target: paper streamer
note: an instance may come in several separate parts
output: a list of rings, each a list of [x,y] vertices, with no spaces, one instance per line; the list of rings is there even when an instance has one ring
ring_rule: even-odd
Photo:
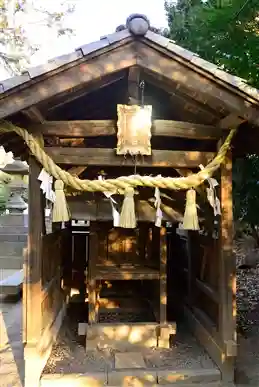
[[[1,169],[5,167],[8,164],[12,164],[14,162],[13,153],[11,152],[6,152],[3,146],[0,146],[0,167]]]
[[[155,195],[154,193],[155,199],[156,214],[155,225],[157,227],[161,227],[162,223],[163,215],[162,211],[160,207],[161,207],[161,201],[160,192],[159,188],[155,188]]]
[[[42,182],[41,183],[40,187],[42,191],[45,195],[46,199],[52,202],[53,204],[55,201],[56,197],[55,193],[52,188],[53,182],[53,177],[48,174],[45,170],[46,169],[42,169],[38,177],[38,180]]]
[[[119,227],[120,219],[120,214],[117,210],[115,206],[117,203],[112,197],[113,193],[114,195],[116,191],[112,192],[108,191],[105,191],[104,194],[110,201],[111,207],[112,208],[113,224],[114,227]],[[98,180],[102,180],[104,179],[103,176],[99,175],[98,178]]]
[[[220,185],[219,184],[216,179],[212,178],[207,178],[207,180],[209,184],[209,188],[206,188],[207,196],[209,202],[212,207],[214,212],[214,216],[221,215],[221,207],[219,198],[218,198],[216,193],[216,189],[215,188]],[[200,169],[203,170],[204,168],[204,166],[203,165],[199,165]]]

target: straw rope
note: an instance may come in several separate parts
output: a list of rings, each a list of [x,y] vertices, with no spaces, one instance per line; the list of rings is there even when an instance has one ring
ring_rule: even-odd
[[[135,175],[119,177],[115,179],[99,180],[80,179],[79,177],[72,175],[58,166],[45,152],[36,138],[26,130],[6,121],[0,121],[0,133],[4,133],[13,131],[21,137],[22,137],[32,153],[45,170],[56,179],[62,180],[65,185],[70,187],[75,190],[80,191],[87,191],[91,192],[102,191],[100,192],[119,190],[124,190],[130,187],[134,187],[143,186],[155,188],[163,188],[173,190],[186,190],[197,187],[201,184],[217,170],[224,161],[227,152],[230,147],[232,139],[236,130],[235,129],[231,130],[223,145],[221,147],[216,157],[202,170],[195,174],[184,177],[177,178],[156,176],[157,177]]]

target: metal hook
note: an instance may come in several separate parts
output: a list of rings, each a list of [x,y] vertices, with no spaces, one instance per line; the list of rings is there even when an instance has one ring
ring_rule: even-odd
[[[144,80],[140,81],[139,86],[139,87],[141,90],[141,105],[144,106],[144,96],[145,82]]]

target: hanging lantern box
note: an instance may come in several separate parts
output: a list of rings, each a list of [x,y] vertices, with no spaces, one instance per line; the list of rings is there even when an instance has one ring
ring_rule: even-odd
[[[142,155],[151,156],[151,146],[152,106],[148,105],[147,106],[131,105],[117,105],[118,122],[117,123],[118,128],[117,139],[117,155],[124,155],[128,154],[133,155]]]

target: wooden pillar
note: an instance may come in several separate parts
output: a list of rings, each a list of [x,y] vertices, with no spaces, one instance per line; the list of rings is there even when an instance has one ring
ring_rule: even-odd
[[[29,164],[29,198],[28,202],[29,226],[27,251],[25,263],[24,296],[23,301],[25,305],[24,334],[24,338],[27,344],[36,345],[41,335],[41,292],[42,284],[41,280],[42,270],[42,239],[43,227],[42,204],[42,193],[40,187],[40,182],[38,178],[41,168],[34,157],[30,155]]]
[[[166,229],[165,227],[161,227],[160,232],[160,324],[166,324],[167,320],[167,234]]]
[[[233,217],[232,194],[232,159],[231,152],[228,152],[225,162],[222,166],[221,171],[221,210],[222,214],[221,218],[220,237],[221,248],[219,250],[219,290],[220,294],[219,317],[219,332],[223,347],[225,357],[222,361],[222,374],[224,382],[233,382],[234,376],[234,358],[236,355],[236,294],[236,270],[235,259],[233,253]]]
[[[96,231],[90,229],[89,242],[89,262],[88,267],[89,271],[88,276],[88,324],[92,324],[98,322],[98,314],[97,291],[97,285],[95,277],[95,267],[98,251],[98,235]]]

